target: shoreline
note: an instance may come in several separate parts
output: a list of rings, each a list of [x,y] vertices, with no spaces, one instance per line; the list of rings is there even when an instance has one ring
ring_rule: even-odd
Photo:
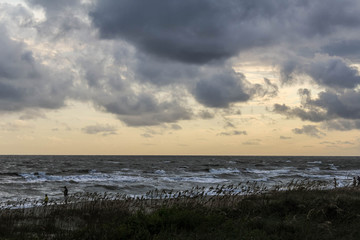
[[[212,232],[220,239],[234,239],[234,236],[245,236],[256,239],[278,239],[285,234],[287,239],[335,239],[346,236],[346,239],[354,239],[360,232],[357,224],[360,220],[360,187],[343,187],[325,190],[300,188],[284,191],[273,191],[265,193],[242,195],[222,195],[212,196],[200,195],[193,197],[181,196],[177,198],[155,199],[136,198],[120,199],[95,199],[91,201],[75,202],[21,209],[6,209],[0,210],[0,239],[26,239],[30,238],[51,239],[83,239],[93,235],[96,239],[133,239],[137,236],[144,239],[193,239],[196,235],[200,239],[214,239],[208,234]]]

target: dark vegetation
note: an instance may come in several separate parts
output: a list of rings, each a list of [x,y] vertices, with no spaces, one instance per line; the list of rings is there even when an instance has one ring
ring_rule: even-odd
[[[286,190],[252,191],[247,194],[235,194],[229,187],[213,188],[219,193],[212,196],[206,196],[205,192],[198,191],[194,194],[176,193],[168,196],[164,192],[150,193],[157,199],[143,198],[131,198],[124,196],[115,198],[105,195],[89,194],[87,201],[83,201],[84,197],[74,199],[68,204],[53,204],[43,207],[12,209],[0,209],[0,239],[208,239],[302,239],[360,239],[360,187],[348,187],[332,189],[320,189],[313,186],[299,184]]]

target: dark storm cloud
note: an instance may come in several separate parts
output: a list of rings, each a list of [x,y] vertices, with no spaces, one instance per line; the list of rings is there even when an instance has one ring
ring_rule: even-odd
[[[119,1],[106,0],[98,2],[91,15],[94,24],[99,30],[101,38],[123,38],[135,45],[140,49],[153,55],[184,62],[195,63],[204,63],[214,60],[226,59],[235,55],[241,50],[249,47],[266,45],[273,40],[276,34],[270,26],[269,19],[280,13],[280,9],[286,7],[286,1],[231,1],[221,2],[212,0],[184,1],[169,0],[165,1],[158,0],[154,1],[139,1],[123,0]]]
[[[323,89],[315,99],[307,91],[300,92],[301,105],[293,108],[281,103],[274,105],[274,112],[308,121],[319,122],[341,119],[359,120],[359,73],[347,56],[356,59],[357,49],[351,50],[359,45],[360,4],[357,0],[330,0],[325,3],[320,0],[263,0],[257,1],[235,0],[220,1],[210,0],[157,0],[151,1],[129,0],[100,0],[91,5],[91,1],[69,0],[62,1],[50,0],[27,0],[30,7],[43,7],[46,19],[37,22],[28,15],[16,24],[37,30],[38,36],[29,40],[54,47],[56,59],[41,53],[41,44],[34,50],[19,41],[22,37],[10,37],[4,32],[0,39],[0,109],[18,111],[27,108],[58,108],[64,105],[65,99],[74,99],[93,103],[101,110],[113,114],[127,125],[134,126],[160,125],[198,117],[211,119],[219,108],[230,108],[236,104],[259,98],[261,102],[279,94],[279,87],[266,77],[263,84],[251,84],[244,75],[233,71],[232,64],[243,56],[251,56],[251,60],[262,61],[264,51],[271,54],[271,64],[280,68],[282,84],[300,82],[304,76]],[[191,96],[206,108],[202,111],[190,109]],[[97,29],[100,39],[94,36]]]
[[[337,87],[344,88],[353,88],[360,84],[360,78],[359,73],[357,69],[349,66],[343,61],[339,59],[330,59],[326,61],[319,61],[314,63],[310,65],[306,71],[309,75],[316,82],[320,85],[337,88]]]
[[[197,82],[194,92],[194,96],[198,101],[206,106],[218,108],[227,108],[230,103],[237,102],[244,102],[250,99],[250,95],[246,92],[246,88],[243,83],[244,77],[243,75],[232,73],[234,74],[229,74],[226,72],[222,72],[224,73],[219,73],[208,78]]]
[[[359,16],[360,5],[358,1],[354,0],[346,0],[342,1],[332,0],[324,2],[320,0],[310,1],[293,1],[297,4],[304,6],[301,10],[305,10],[307,12],[300,12],[304,15],[302,19],[295,19],[295,20],[300,20],[299,25],[299,29],[305,34],[309,36],[313,36],[326,35],[330,34],[338,30],[345,27],[352,28],[358,28],[358,24],[360,23],[360,14]],[[300,16],[295,13],[295,18]]]
[[[311,37],[325,36],[334,33],[340,28],[357,28],[360,22],[359,5],[355,0],[338,1],[334,0],[329,1],[325,4],[321,1],[302,1],[298,0],[286,1],[281,0],[273,1],[240,1],[230,0],[221,2],[213,0],[200,0],[196,1],[188,0],[178,1],[174,0],[164,1],[158,0],[154,1],[108,0],[98,1],[91,15],[94,25],[99,29],[101,38],[124,38],[142,50],[154,55],[185,62],[196,63],[205,63],[212,60],[225,59],[236,55],[239,51],[259,46],[267,46],[283,40],[293,40],[302,36]]]
[[[135,78],[142,82],[150,83],[157,86],[173,85],[180,84],[186,84],[192,81],[196,81],[197,78],[203,74],[203,70],[193,65],[174,61],[170,61],[153,57],[142,53],[137,53],[135,62],[134,66],[134,70]]]
[[[310,104],[321,108],[326,110],[328,116],[333,116],[348,119],[360,119],[360,92],[355,90],[346,90],[342,92],[327,91],[319,93],[318,99],[312,100]]]
[[[349,65],[339,58],[322,58],[318,59],[292,59],[284,63],[281,68],[281,79],[283,83],[292,83],[298,80],[297,79],[296,76],[307,75],[312,79],[314,83],[325,87],[336,88],[354,88],[360,84],[360,77],[358,69]]]
[[[359,59],[360,49],[360,40],[358,39],[350,39],[348,40],[334,41],[322,47],[322,51],[332,56],[352,57]]]
[[[165,86],[185,86],[198,102],[208,107],[217,108],[228,108],[232,103],[241,102],[245,102],[254,96],[259,97],[273,97],[277,95],[278,91],[278,87],[265,77],[263,85],[257,84],[250,84],[242,73],[236,73],[233,69],[225,65],[204,65],[200,67],[192,64],[187,64],[182,62],[170,61],[152,57],[148,55],[140,54],[136,55],[134,78],[139,81],[146,84],[150,83],[158,87]]]

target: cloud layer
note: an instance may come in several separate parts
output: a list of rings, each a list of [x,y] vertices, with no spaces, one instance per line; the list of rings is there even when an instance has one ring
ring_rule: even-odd
[[[91,102],[99,110],[112,114],[129,126],[143,126],[158,125],[197,118],[213,118],[212,110],[227,109],[252,101],[263,101],[276,97],[282,89],[278,86],[296,85],[306,82],[321,90],[313,97],[310,89],[299,89],[299,106],[294,106],[284,102],[278,102],[273,107],[273,112],[308,122],[322,123],[330,129],[345,130],[359,128],[360,110],[360,75],[356,64],[359,64],[360,2],[355,0],[330,0],[325,3],[320,0],[307,1],[299,0],[263,0],[259,1],[231,0],[226,1],[204,0],[161,1],[105,0],[84,1],[26,0],[28,6],[0,5],[2,12],[7,12],[0,19],[0,45],[0,111],[21,111],[29,109],[57,109],[65,106],[67,100],[73,100]],[[263,84],[252,83],[245,74],[234,71],[233,66],[247,58],[258,63],[271,65],[278,70],[279,79],[270,80],[265,75]],[[309,124],[293,132],[321,136]],[[41,19],[32,11],[41,9],[45,16]]]

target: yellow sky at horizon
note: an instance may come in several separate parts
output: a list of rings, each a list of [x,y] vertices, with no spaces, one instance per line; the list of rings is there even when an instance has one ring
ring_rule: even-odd
[[[48,112],[44,118],[25,120],[19,120],[18,113],[10,116],[3,116],[0,122],[0,154],[29,154],[102,155],[359,155],[360,140],[356,131],[348,132],[329,131],[324,138],[315,138],[308,136],[295,134],[290,131],[299,126],[299,120],[278,121],[284,116],[275,115],[271,117],[279,118],[274,121],[262,113],[247,113],[229,118],[237,126],[236,130],[246,131],[247,135],[225,135],[224,133],[232,133],[236,129],[224,127],[228,121],[219,116],[209,120],[181,121],[177,124],[182,128],[177,130],[171,129],[171,124],[149,127],[128,127],[110,114],[99,112],[86,103],[72,102],[69,108]],[[83,130],[87,125],[96,126],[113,126],[116,130],[116,134],[107,135],[102,132],[95,134],[86,134]]]

